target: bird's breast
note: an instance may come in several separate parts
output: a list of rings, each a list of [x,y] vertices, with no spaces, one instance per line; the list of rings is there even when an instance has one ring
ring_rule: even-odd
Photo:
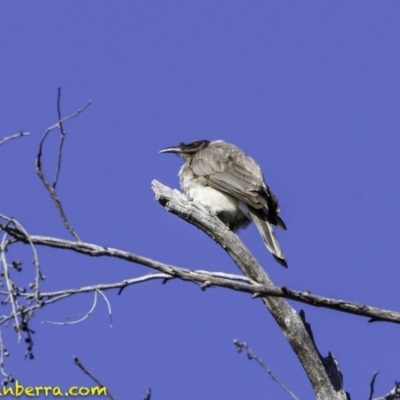
[[[230,194],[220,190],[215,189],[207,184],[207,179],[204,177],[199,177],[195,175],[187,163],[181,169],[179,174],[181,187],[185,194],[190,200],[199,205],[211,213],[215,215],[232,230],[236,230],[242,227],[246,227],[250,223],[251,219],[248,205]]]
[[[187,185],[184,189],[185,194],[196,203],[201,205],[212,213],[217,214],[222,211],[234,213],[238,211],[238,200],[227,194],[212,188],[212,187],[193,184]]]

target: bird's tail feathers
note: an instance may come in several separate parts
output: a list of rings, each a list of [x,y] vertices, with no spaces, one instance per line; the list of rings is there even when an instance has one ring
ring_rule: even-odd
[[[265,219],[261,218],[254,212],[250,211],[251,217],[260,233],[268,250],[271,252],[274,257],[282,266],[287,267],[287,263],[283,252],[278,240],[272,227]]]

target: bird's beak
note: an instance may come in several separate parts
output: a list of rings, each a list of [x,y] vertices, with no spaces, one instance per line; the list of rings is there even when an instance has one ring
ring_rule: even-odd
[[[176,153],[178,154],[182,152],[182,150],[180,146],[175,146],[171,147],[168,147],[159,151],[159,154],[164,153]]]

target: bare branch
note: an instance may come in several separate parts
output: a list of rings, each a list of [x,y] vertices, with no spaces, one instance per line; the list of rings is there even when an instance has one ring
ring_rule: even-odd
[[[212,286],[218,286],[249,293],[256,297],[263,297],[268,296],[285,298],[312,306],[326,308],[370,318],[371,321],[383,321],[395,323],[400,323],[400,313],[346,300],[334,299],[310,293],[309,291],[300,291],[285,287],[278,287],[268,283],[260,284],[251,279],[238,275],[232,275],[220,273],[212,273],[204,271],[194,271],[159,262],[130,252],[83,242],[77,242],[51,237],[28,235],[32,244],[75,251],[79,253],[97,257],[112,257],[146,266],[162,273],[164,275],[150,275],[140,278],[140,281],[155,279],[169,279],[176,278],[187,281],[201,283],[203,289]],[[100,285],[77,289],[70,289],[75,293],[82,293],[96,290],[104,290],[122,288],[140,282],[135,279],[130,284],[131,280],[125,280],[119,283]],[[4,230],[17,241],[28,243],[28,239],[23,232],[5,224],[0,224],[0,229]],[[59,291],[57,295],[68,295],[72,293],[68,290]],[[48,293],[41,293],[42,298],[48,296]]]
[[[66,216],[59,198],[57,195],[55,188],[57,184],[61,165],[61,157],[65,134],[63,127],[63,123],[70,119],[77,117],[81,113],[91,104],[91,99],[80,109],[74,113],[64,118],[61,118],[60,100],[61,96],[61,91],[59,87],[58,92],[57,110],[59,119],[58,122],[46,130],[40,142],[37,156],[35,164],[37,174],[49,193],[64,224],[67,229],[76,240],[80,241],[79,237]],[[42,169],[42,157],[44,144],[50,132],[58,128],[59,128],[61,132],[58,157],[58,162],[57,162],[55,178],[53,185],[49,183]]]
[[[239,341],[235,339],[234,342],[238,352],[241,353],[244,348],[246,350],[246,354],[249,360],[255,360],[270,376],[281,388],[289,394],[289,396],[296,400],[300,400],[295,395],[295,394],[288,389],[275,375],[272,371],[272,370],[267,367],[263,360],[256,356],[250,347],[244,342],[239,342]]]
[[[30,135],[30,132],[28,132],[22,131],[18,133],[4,138],[0,140],[0,146],[7,142],[7,141],[18,138],[23,136],[27,136]]]
[[[74,363],[86,374],[99,386],[101,387],[105,387],[107,392],[107,396],[112,400],[116,400],[110,392],[108,388],[103,384],[82,364],[78,357],[75,356],[74,359]]]

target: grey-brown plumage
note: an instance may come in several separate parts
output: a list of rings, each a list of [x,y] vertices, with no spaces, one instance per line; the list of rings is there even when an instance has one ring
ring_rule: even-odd
[[[263,239],[266,246],[280,264],[287,267],[285,257],[271,224],[286,230],[285,224],[279,216],[280,209],[277,198],[266,184],[260,167],[254,160],[237,147],[219,140],[215,141],[200,140],[189,144],[183,144],[161,150],[160,153],[176,153],[182,156],[186,161],[179,173],[181,187],[188,198],[199,204],[214,214],[233,231],[247,227],[252,220],[256,225]]]

